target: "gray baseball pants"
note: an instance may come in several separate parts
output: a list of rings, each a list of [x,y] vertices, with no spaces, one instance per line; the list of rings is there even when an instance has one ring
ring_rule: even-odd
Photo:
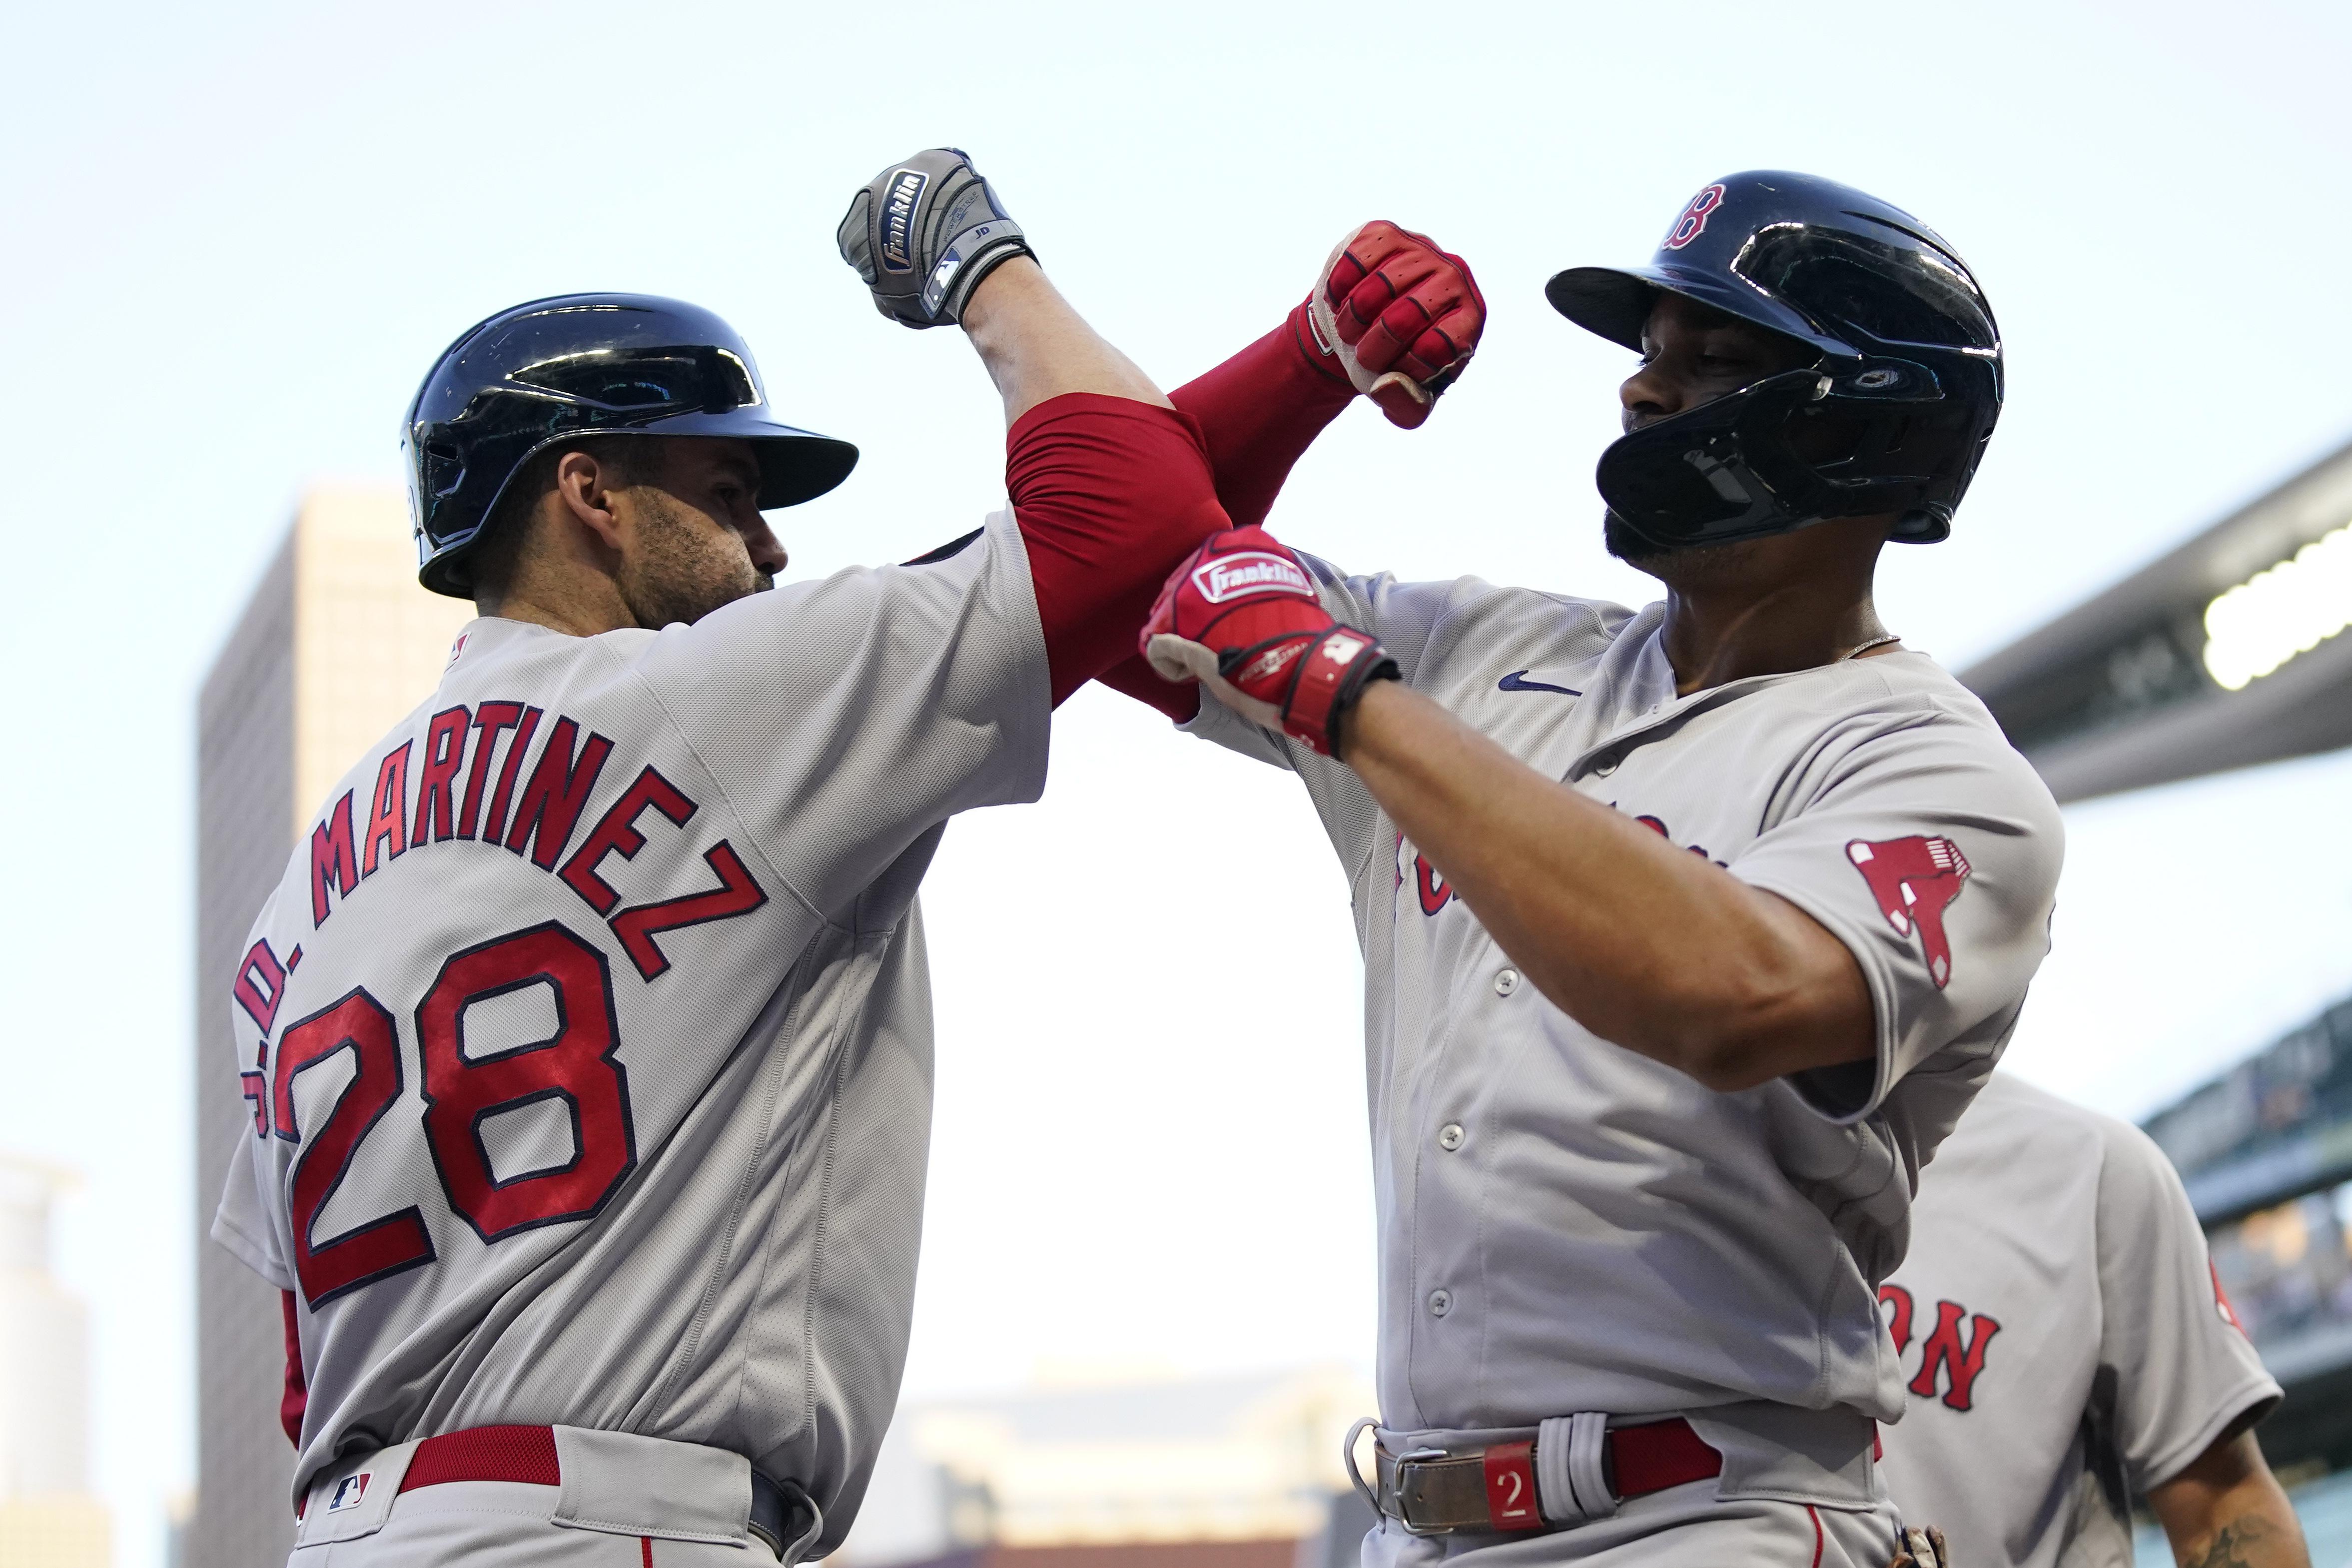
[[[401,1445],[345,1461],[316,1478],[309,1491],[288,1568],[419,1568],[455,1563],[485,1562],[517,1568],[775,1568],[777,1554],[748,1531],[751,1495],[749,1463],[740,1456],[710,1447],[626,1435],[557,1427],[554,1432],[562,1475],[555,1484],[462,1479],[401,1490],[417,1444]]]

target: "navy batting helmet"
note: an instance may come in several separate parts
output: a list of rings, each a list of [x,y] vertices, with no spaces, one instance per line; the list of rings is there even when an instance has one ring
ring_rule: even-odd
[[[478,324],[444,352],[416,393],[403,429],[421,584],[437,594],[467,598],[473,588],[465,564],[513,477],[534,454],[571,437],[615,435],[729,437],[751,443],[761,467],[760,509],[775,509],[814,499],[843,482],[857,461],[855,446],[785,425],[772,416],[759,374],[744,340],[719,316],[688,303],[650,296],[598,293],[559,296],[515,306]]]
[[[1892,538],[1918,543],[1943,540],[1994,426],[2002,400],[2001,345],[1989,301],[1949,244],[1904,211],[1836,182],[1785,172],[1755,170],[1709,184],[1685,206],[1647,267],[1570,268],[1550,279],[1546,296],[1562,314],[1597,334],[1639,351],[1643,327],[1660,292],[1678,294],[1810,346],[1818,356],[1810,367],[1782,373],[1627,434],[1604,451],[1596,478],[1610,511],[1633,533],[1663,549],[1775,534],[1829,518],[1895,512]]]

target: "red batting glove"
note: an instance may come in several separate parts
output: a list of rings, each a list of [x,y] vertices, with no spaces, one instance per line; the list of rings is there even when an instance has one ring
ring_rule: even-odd
[[[1170,577],[1140,636],[1141,649],[1156,672],[1171,681],[1200,680],[1232,710],[1263,727],[1280,730],[1321,754],[1336,756],[1339,725],[1371,679],[1399,678],[1398,667],[1371,635],[1337,621],[1324,609],[1303,562],[1261,528],[1227,530],[1210,538]]]
[[[1412,429],[1425,421],[1436,399],[1461,374],[1476,349],[1485,321],[1485,302],[1465,261],[1437,248],[1433,239],[1377,219],[1357,229],[1335,248],[1307,304],[1319,349],[1336,358],[1355,388],[1376,403],[1392,424]]]

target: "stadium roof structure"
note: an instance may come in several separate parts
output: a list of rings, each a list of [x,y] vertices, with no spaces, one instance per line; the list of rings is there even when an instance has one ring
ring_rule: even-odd
[[[2063,803],[2352,745],[2352,637],[2338,636],[2352,620],[2352,444],[2345,446],[2168,553],[1960,673]]]

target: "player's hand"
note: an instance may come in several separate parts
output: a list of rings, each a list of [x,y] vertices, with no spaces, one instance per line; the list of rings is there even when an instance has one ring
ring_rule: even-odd
[[[934,147],[889,166],[854,196],[836,235],[841,255],[868,286],[878,311],[917,330],[961,321],[962,308],[981,281],[1003,260],[1034,253],[1020,226],[1008,216],[991,187],[959,149]]]
[[[1950,1568],[1944,1538],[1940,1530],[1931,1526],[1924,1529],[1904,1529],[1897,1552],[1888,1568]]]
[[[1354,387],[1377,404],[1392,424],[1415,428],[1427,418],[1436,398],[1460,375],[1477,346],[1486,318],[1483,298],[1465,260],[1437,248],[1434,240],[1377,219],[1355,230],[1334,249],[1308,301],[1308,314],[1321,348],[1335,356]]]
[[[1335,755],[1340,721],[1370,679],[1397,677],[1397,666],[1370,634],[1338,622],[1325,610],[1300,558],[1259,527],[1228,530],[1210,538],[1170,577],[1140,636],[1141,649],[1156,672],[1172,682],[1199,680],[1237,713],[1266,728],[1278,729],[1322,754]]]

